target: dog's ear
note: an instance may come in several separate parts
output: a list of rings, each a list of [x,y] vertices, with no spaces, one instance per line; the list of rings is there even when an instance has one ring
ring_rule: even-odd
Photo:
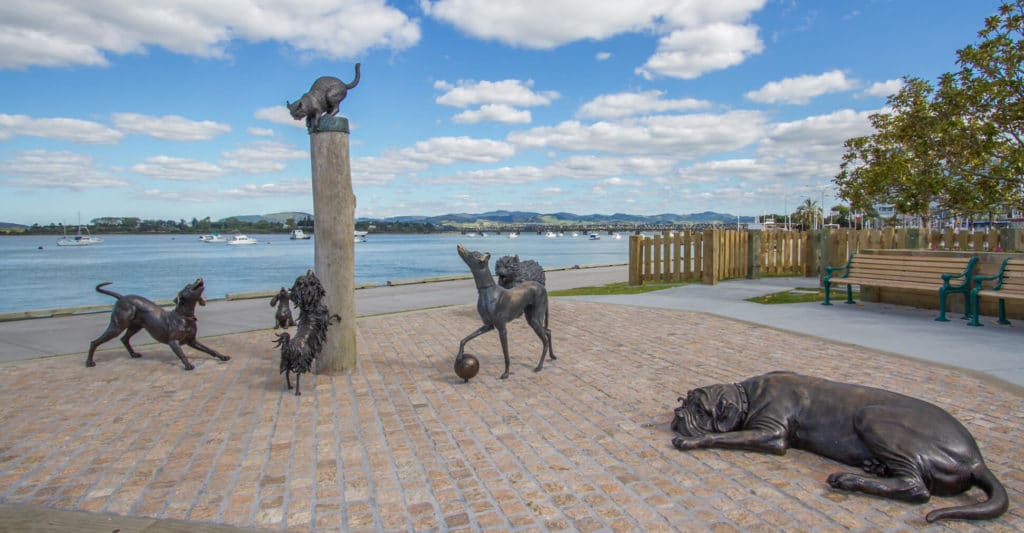
[[[736,404],[723,395],[716,404],[714,424],[715,431],[720,433],[734,431],[739,425],[743,416]]]
[[[172,302],[176,305],[179,303],[179,297],[176,295],[173,300]]]

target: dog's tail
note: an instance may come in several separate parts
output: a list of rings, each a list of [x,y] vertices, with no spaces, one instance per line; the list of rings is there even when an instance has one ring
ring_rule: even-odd
[[[930,523],[945,519],[962,519],[975,520],[996,518],[1005,512],[1008,508],[1008,496],[1003,486],[983,462],[979,462],[972,471],[972,482],[988,495],[988,500],[973,504],[939,509],[932,511],[926,515],[926,521]]]
[[[96,291],[113,297],[117,299],[121,299],[122,295],[118,293],[105,289],[103,289],[104,286],[112,284],[110,281],[101,283],[96,286]]]

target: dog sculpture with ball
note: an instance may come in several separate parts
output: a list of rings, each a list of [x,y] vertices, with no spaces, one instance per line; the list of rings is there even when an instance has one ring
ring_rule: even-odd
[[[538,365],[534,369],[535,373],[543,369],[545,356],[550,356],[550,360],[555,360],[548,323],[548,296],[544,285],[535,281],[524,281],[508,289],[496,284],[489,266],[490,254],[467,250],[460,244],[457,249],[459,255],[471,270],[478,292],[477,311],[483,322],[482,326],[462,340],[456,358],[456,366],[462,361],[466,344],[476,337],[497,328],[504,357],[505,369],[500,378],[507,379],[510,374],[510,361],[507,334],[507,324],[518,317],[525,315],[527,321],[542,343],[542,351]]]
[[[328,326],[341,319],[337,314],[331,315],[324,302],[325,290],[317,276],[309,269],[305,275],[297,277],[289,293],[290,297],[300,312],[296,332],[294,338],[287,332],[276,334],[276,346],[281,349],[280,372],[285,374],[288,387],[291,391],[290,372],[296,375],[295,395],[300,395],[300,374],[310,371],[316,358],[322,350],[326,339]]]

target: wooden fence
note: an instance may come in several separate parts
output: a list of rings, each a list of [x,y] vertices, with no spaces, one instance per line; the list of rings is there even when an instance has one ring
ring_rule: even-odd
[[[890,229],[879,230],[852,230],[848,229],[832,230],[828,233],[828,256],[830,266],[844,265],[851,254],[868,249],[914,249],[974,252],[993,252],[1002,250],[1002,231],[973,232],[967,231],[954,232],[952,228],[927,232],[914,229]]]
[[[630,284],[637,285],[646,282],[659,282],[664,283],[696,280],[712,284],[724,279],[747,277],[755,266],[762,272],[774,275],[804,275],[807,267],[807,235],[799,232],[771,232],[770,238],[759,239],[760,249],[756,256],[752,254],[752,232],[733,230],[709,230],[702,232],[665,233],[651,237],[634,235],[630,240],[629,259],[630,266],[629,275]]]
[[[994,252],[1015,247],[1014,243],[1023,239],[1016,233],[1009,237],[1001,231],[975,232],[946,230],[926,232],[914,229],[854,230],[841,229],[809,232],[779,231],[706,230],[702,232],[687,231],[675,233],[666,232],[653,236],[631,236],[629,244],[629,283],[636,286],[645,282],[679,282],[696,280],[710,284],[730,278],[788,275],[809,276],[821,273],[823,266],[839,266],[845,264],[850,254],[869,249],[913,249],[982,252]]]

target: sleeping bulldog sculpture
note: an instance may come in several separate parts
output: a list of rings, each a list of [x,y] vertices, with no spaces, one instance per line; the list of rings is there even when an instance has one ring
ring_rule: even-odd
[[[680,435],[671,441],[677,449],[719,448],[783,454],[790,447],[807,451],[850,465],[862,467],[870,476],[847,472],[831,473],[827,481],[833,488],[870,494],[915,503],[927,502],[931,495],[952,496],[977,486],[987,494],[988,499],[974,504],[933,510],[925,516],[928,522],[944,519],[993,519],[1008,509],[1008,496],[1003,486],[986,466],[975,440],[965,427],[947,412],[930,403],[885,390],[785,372],[773,372],[733,384],[717,384],[689,391],[675,412],[671,428]]]

